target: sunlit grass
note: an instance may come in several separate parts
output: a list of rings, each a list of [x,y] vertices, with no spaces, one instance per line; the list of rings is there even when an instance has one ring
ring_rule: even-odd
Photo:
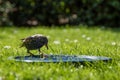
[[[0,80],[23,80],[28,79],[37,80],[41,79],[42,80],[119,80],[120,70],[120,33],[120,29],[116,29],[96,28],[79,27],[69,28],[46,28],[42,27],[28,28],[23,28],[8,27],[4,28],[0,28]],[[48,37],[49,41],[49,49],[48,51],[45,47],[41,48],[42,51],[47,54],[60,54],[79,55],[85,55],[102,56],[111,57],[114,61],[110,63],[103,63],[101,62],[89,65],[83,66],[85,65],[80,65],[76,67],[72,64],[57,63],[29,63],[17,62],[8,60],[8,57],[13,56],[24,55],[28,55],[25,48],[19,48],[21,44],[21,43],[20,39],[29,36],[35,34],[42,34]],[[36,51],[32,51],[35,55],[39,53]]]

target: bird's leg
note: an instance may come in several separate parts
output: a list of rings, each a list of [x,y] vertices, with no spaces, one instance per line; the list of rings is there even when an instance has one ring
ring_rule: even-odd
[[[31,55],[29,56],[34,56],[34,54],[33,54],[28,50],[27,49],[27,53]]]
[[[41,53],[40,49],[38,49],[40,57],[41,58],[45,57],[44,56],[42,52]]]
[[[40,58],[45,58],[49,56],[40,51],[40,49],[38,49],[40,56]]]

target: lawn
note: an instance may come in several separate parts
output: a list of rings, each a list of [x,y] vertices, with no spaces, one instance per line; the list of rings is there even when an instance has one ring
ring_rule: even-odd
[[[113,29],[109,28],[107,29],[103,27],[96,28],[96,27],[91,28],[83,27],[76,27],[72,28],[68,27],[64,28],[47,28],[43,27],[21,28],[10,27],[0,28],[0,80],[50,80],[119,80],[120,76],[120,29]],[[27,55],[26,50],[23,46],[23,48],[19,48],[21,44],[22,43],[20,39],[34,34],[42,34],[47,36],[49,40],[49,50],[48,50],[44,47],[41,48],[42,52],[49,54],[60,54],[79,55],[83,55],[102,56],[110,57],[114,60],[113,61],[108,63],[99,62],[91,64],[86,65],[82,65],[82,64],[76,67],[74,64],[68,63],[32,63],[16,62],[12,60],[8,60],[8,57],[12,56]],[[39,53],[35,50],[31,52],[37,55]]]

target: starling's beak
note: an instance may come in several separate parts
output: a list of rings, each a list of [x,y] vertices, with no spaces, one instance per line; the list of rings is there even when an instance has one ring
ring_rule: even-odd
[[[48,50],[48,44],[45,44],[45,45]]]
[[[21,39],[19,40],[25,40],[23,39],[25,38]]]
[[[19,40],[23,41],[21,42],[24,42],[25,39],[24,38]]]

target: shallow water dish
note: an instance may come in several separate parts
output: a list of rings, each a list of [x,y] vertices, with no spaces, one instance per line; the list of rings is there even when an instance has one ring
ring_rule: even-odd
[[[113,59],[106,57],[98,56],[94,56],[80,55],[77,56],[73,55],[46,55],[49,57],[44,58],[40,58],[40,55],[36,55],[34,56],[21,56],[11,57],[8,59],[12,59],[16,61],[27,62],[80,62],[80,63],[84,62],[88,62],[103,61],[110,61]]]

